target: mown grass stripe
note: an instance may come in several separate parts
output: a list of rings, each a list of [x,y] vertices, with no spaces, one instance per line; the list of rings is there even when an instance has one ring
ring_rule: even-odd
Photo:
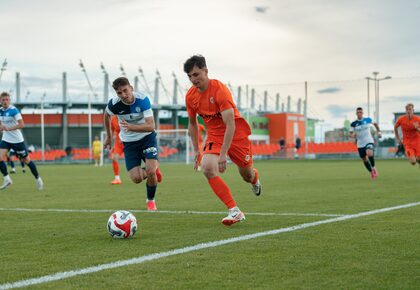
[[[142,263],[176,255],[224,245],[271,235],[274,235],[287,232],[291,232],[315,226],[343,221],[362,217],[416,206],[420,205],[420,201],[412,203],[374,210],[348,215],[333,218],[319,221],[301,224],[285,228],[283,228],[246,235],[222,240],[198,244],[169,251],[151,254],[135,258],[124,260],[114,262],[70,271],[61,272],[36,278],[28,279],[0,285],[0,290],[18,288],[60,280],[80,275],[88,274],[135,264],[140,264]]]

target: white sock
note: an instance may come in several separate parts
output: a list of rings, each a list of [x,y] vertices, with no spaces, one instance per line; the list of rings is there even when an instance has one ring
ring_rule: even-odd
[[[116,180],[120,180],[120,176],[118,175],[116,175],[115,178]]]

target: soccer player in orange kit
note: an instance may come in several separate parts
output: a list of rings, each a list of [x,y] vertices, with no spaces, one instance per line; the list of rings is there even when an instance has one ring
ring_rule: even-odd
[[[406,111],[406,115],[399,117],[395,124],[394,129],[395,136],[398,143],[400,145],[403,143],[406,153],[407,158],[412,165],[419,163],[420,167],[420,117],[415,115],[414,114],[414,106],[411,102],[405,106]],[[399,135],[398,127],[401,127],[403,135],[402,141]]]
[[[225,205],[229,211],[228,215],[222,219],[222,223],[228,226],[245,220],[245,216],[236,203],[227,184],[220,178],[219,173],[225,172],[227,167],[227,155],[237,166],[240,174],[244,181],[251,184],[254,194],[258,196],[261,194],[261,186],[257,171],[253,166],[251,143],[248,137],[251,133],[250,127],[240,114],[233,101],[231,93],[225,85],[216,79],[209,79],[207,66],[204,56],[196,55],[188,59],[184,65],[184,71],[188,76],[193,86],[189,90],[186,95],[186,103],[189,119],[189,130],[195,153],[195,169],[197,169],[201,151],[198,145],[198,129],[197,114],[202,117],[207,128],[207,137],[203,151],[203,157],[201,163],[202,170],[212,190]]]
[[[123,157],[124,151],[124,146],[119,137],[120,129],[119,122],[117,116],[116,117],[115,115],[111,117],[111,131],[113,135],[113,138],[115,135],[114,143],[112,147],[111,152],[112,165],[114,173],[114,180],[110,183],[113,185],[117,185],[122,183],[119,174],[119,163],[118,161],[119,157]]]

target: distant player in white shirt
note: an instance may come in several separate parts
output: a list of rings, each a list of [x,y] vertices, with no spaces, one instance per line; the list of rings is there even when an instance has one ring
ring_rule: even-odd
[[[25,126],[21,115],[18,109],[11,105],[9,92],[2,92],[0,96],[1,107],[0,112],[0,130],[3,134],[0,143],[0,170],[4,177],[3,183],[0,187],[0,189],[4,189],[13,183],[8,173],[6,165],[4,161],[9,150],[13,149],[17,157],[21,159],[26,164],[27,164],[35,178],[37,187],[40,191],[45,187],[34,163],[30,160],[23,136],[20,130]]]
[[[357,120],[351,123],[350,128],[350,136],[357,139],[357,144],[359,155],[363,162],[366,168],[371,174],[371,178],[374,179],[379,175],[375,166],[374,153],[374,141],[372,133],[372,129],[375,128],[377,132],[379,138],[381,138],[381,133],[378,124],[373,122],[371,118],[363,118],[363,110],[360,106],[356,110]]]

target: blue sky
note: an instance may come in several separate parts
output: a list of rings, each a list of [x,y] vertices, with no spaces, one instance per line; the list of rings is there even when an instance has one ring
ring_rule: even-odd
[[[402,111],[405,102],[413,101],[420,108],[420,30],[420,1],[393,1],[389,0],[346,1],[216,0],[211,1],[189,0],[157,0],[153,1],[133,0],[96,0],[86,1],[40,0],[36,1],[2,0],[0,4],[0,15],[2,22],[0,60],[8,58],[8,66],[1,80],[0,89],[7,90],[13,87],[15,72],[20,71],[22,78],[23,96],[29,91],[28,98],[37,99],[45,92],[50,99],[59,98],[61,73],[68,72],[70,98],[81,98],[88,93],[86,82],[78,66],[79,58],[83,60],[95,89],[100,95],[102,88],[102,74],[99,66],[102,61],[112,78],[120,76],[119,65],[123,65],[130,79],[138,74],[138,66],[142,67],[152,87],[155,69],[159,69],[168,89],[172,87],[172,75],[174,71],[185,88],[189,84],[182,70],[182,63],[193,54],[200,53],[206,56],[211,77],[230,83],[234,87],[247,84],[257,90],[260,97],[268,89],[272,107],[275,93],[279,93],[283,101],[290,93],[295,104],[298,97],[303,97],[303,81],[309,81],[309,115],[339,126],[345,117],[354,118],[354,107],[366,105],[367,91],[365,77],[378,70],[381,76],[391,75],[393,79],[381,82],[381,120],[390,120],[393,111]],[[265,7],[265,13],[258,12],[256,7]]]

